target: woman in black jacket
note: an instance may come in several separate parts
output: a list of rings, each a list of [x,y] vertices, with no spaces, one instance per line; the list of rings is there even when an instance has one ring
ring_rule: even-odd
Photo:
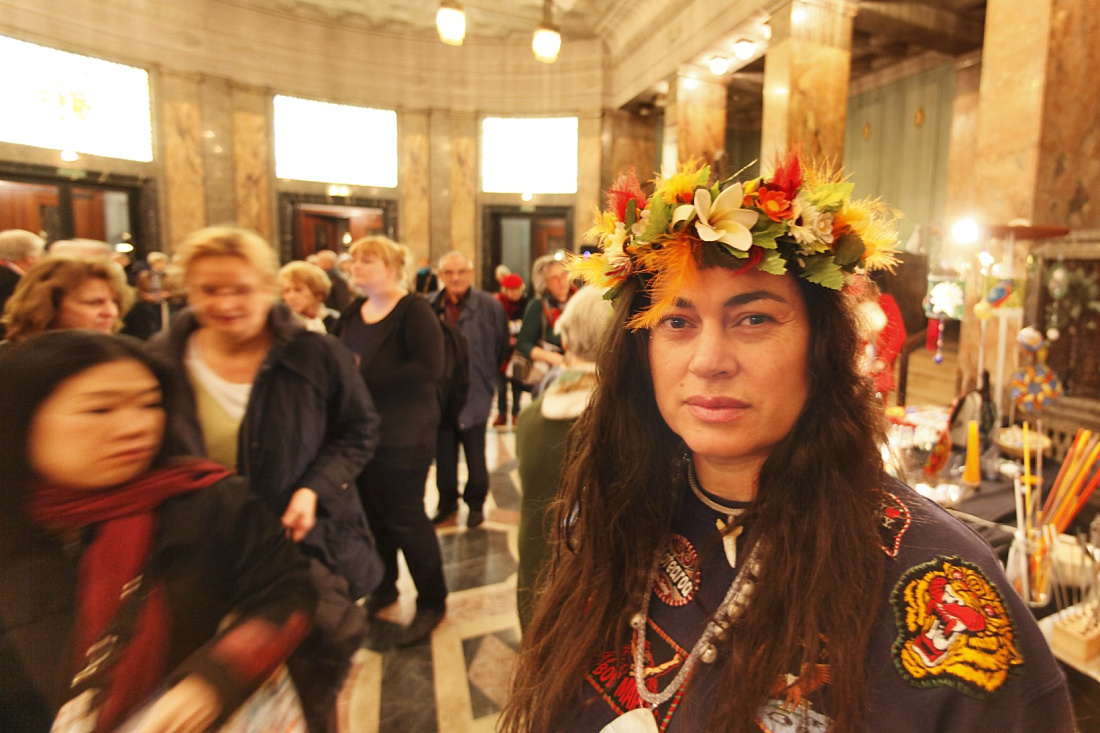
[[[346,590],[322,565],[346,579],[354,599],[370,593],[382,572],[356,491],[349,490],[377,443],[378,418],[351,354],[332,338],[301,329],[285,306],[275,304],[277,264],[273,249],[255,233],[235,228],[207,228],[186,237],[176,255],[191,305],[173,321],[171,329],[150,341],[150,348],[175,364],[183,387],[174,425],[186,453],[206,456],[248,478],[254,490],[280,518],[288,536],[319,564],[314,573],[323,598],[333,593],[334,607],[322,601],[322,608],[346,608],[340,601]],[[318,619],[319,636],[306,641],[322,643],[324,650],[311,650],[309,671],[290,666],[314,730],[322,730],[363,632],[364,620],[360,614]]]
[[[225,720],[275,669],[306,634],[316,601],[306,561],[285,538],[276,520],[237,477],[208,460],[172,458],[162,444],[166,418],[163,398],[170,386],[164,371],[126,339],[80,331],[44,333],[0,350],[0,520],[0,717],[0,730],[47,731],[62,708],[70,721],[98,721],[95,730],[112,730],[152,698],[142,721],[142,731],[202,731]],[[231,625],[219,632],[219,625],[231,611],[236,614]]]
[[[439,389],[444,363],[443,331],[427,301],[405,289],[408,249],[382,236],[371,236],[353,243],[349,250],[353,258],[352,272],[356,285],[367,295],[355,301],[343,314],[336,334],[359,358],[360,371],[375,399],[382,421],[382,438],[376,453],[359,478],[359,490],[386,569],[383,578],[367,609],[374,614],[397,600],[397,550],[402,550],[418,592],[416,616],[408,627],[386,631],[386,625],[374,623],[367,644],[376,649],[416,643],[427,637],[443,618],[447,593],[439,544],[432,525],[424,511],[424,497],[427,474],[435,454],[436,437],[440,416]]]

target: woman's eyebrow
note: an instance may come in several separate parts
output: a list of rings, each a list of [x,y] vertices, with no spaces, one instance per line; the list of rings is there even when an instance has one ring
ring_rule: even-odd
[[[782,303],[788,303],[787,299],[780,295],[774,292],[766,290],[755,290],[733,296],[725,301],[723,307],[730,307],[743,305],[761,299],[773,300]]]
[[[104,397],[131,396],[137,398],[148,396],[161,394],[161,388],[159,387],[152,387],[136,392],[128,389],[106,390],[99,390],[91,392],[86,392],[81,396],[91,398]]]

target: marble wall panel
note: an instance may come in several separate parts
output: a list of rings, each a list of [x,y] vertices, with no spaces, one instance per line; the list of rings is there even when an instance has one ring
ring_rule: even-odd
[[[270,151],[272,144],[269,134],[270,125],[267,115],[238,110],[234,110],[232,118],[233,124],[234,184],[236,207],[236,220],[240,226],[255,230],[268,241],[275,241],[271,215],[272,203],[272,167]]]
[[[429,122],[431,219],[430,226],[430,238],[423,242],[417,241],[404,243],[415,251],[436,251],[445,252],[453,248],[451,243],[452,201],[452,131],[451,116],[448,110],[433,109],[427,112]]]
[[[569,243],[575,252],[583,240],[583,234],[590,226],[594,209],[599,208],[601,203],[601,180],[603,164],[602,155],[602,116],[598,111],[580,116],[578,134],[578,168],[577,191],[574,201],[574,223],[573,242]]]
[[[204,185],[205,174],[203,155],[201,98],[198,79],[165,75],[160,86],[161,100],[159,107],[158,126],[163,161],[165,228],[168,248],[172,251],[187,234],[206,225],[206,199]]]
[[[1100,96],[1096,88],[1096,71],[1100,66],[1100,17],[1092,0],[1054,0],[1049,45],[1049,58],[1046,74],[1034,210],[1035,223],[1062,225],[1077,229],[1100,227]]]
[[[623,111],[607,112],[606,125],[609,132],[609,151],[601,180],[601,189],[607,189],[619,173],[634,168],[640,182],[644,183],[655,177],[659,167],[656,148],[657,138],[657,125],[660,118],[655,116],[642,117]]]
[[[451,247],[465,253],[475,261],[476,271],[481,272],[482,259],[486,256],[479,244],[478,192],[479,182],[478,147],[478,122],[474,115],[456,115],[453,121],[450,154],[451,223],[450,236]]]
[[[1040,133],[1043,123],[1043,93],[1047,70],[1052,0],[990,0],[987,5],[978,115],[977,166],[982,216],[987,222],[1003,223],[1015,218],[1032,218]]]
[[[204,180],[207,222],[212,225],[236,225],[237,219],[234,167],[235,146],[230,83],[228,79],[204,76],[200,85],[200,96],[202,108],[202,147],[205,176]]]
[[[978,128],[979,86],[981,71],[980,56],[958,66],[955,72],[955,90],[952,108],[950,139],[948,158],[947,194],[945,202],[944,222],[953,222],[964,216],[976,214],[978,204],[978,187],[976,169],[976,157]]]
[[[784,6],[773,15],[770,23],[773,31],[765,64],[764,110],[762,120],[761,160],[772,160],[777,150],[799,144],[807,158],[830,158],[839,163],[843,161],[850,65],[850,49],[854,6],[842,0],[823,1],[816,3],[800,3],[798,9],[809,16],[797,24],[790,20],[795,3]]]
[[[845,48],[839,48],[803,41],[798,47],[792,69],[788,130],[788,144],[800,144],[807,159],[830,159],[842,164],[846,125],[850,52]]]
[[[698,79],[680,77],[677,81],[677,96],[675,113],[677,117],[677,148],[678,160],[682,163],[696,158],[709,165],[714,162],[717,155],[725,149],[727,99],[726,88],[724,84]]]
[[[430,116],[426,111],[401,112],[398,117],[399,177],[399,213],[398,234],[399,240],[414,249],[422,249],[431,242],[431,166]]]

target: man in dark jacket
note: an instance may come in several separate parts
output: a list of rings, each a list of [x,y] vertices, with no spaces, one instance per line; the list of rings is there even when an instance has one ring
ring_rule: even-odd
[[[489,478],[485,452],[487,423],[492,403],[497,373],[509,346],[508,322],[502,306],[491,294],[472,287],[473,264],[464,254],[453,251],[440,258],[439,269],[444,288],[431,299],[436,312],[460,329],[465,337],[469,352],[469,374],[470,382],[467,400],[460,414],[457,425],[440,425],[437,445],[436,476],[440,502],[432,522],[439,524],[454,516],[458,506],[458,447],[462,446],[468,470],[468,478],[462,496],[469,509],[466,526],[473,529],[484,522],[483,506],[489,489]]]

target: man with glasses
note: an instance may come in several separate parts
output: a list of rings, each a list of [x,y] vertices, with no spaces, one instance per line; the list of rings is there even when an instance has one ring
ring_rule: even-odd
[[[458,508],[458,449],[461,444],[467,464],[468,477],[462,496],[468,507],[467,528],[476,528],[484,522],[484,502],[488,492],[489,480],[485,451],[486,443],[486,429],[494,393],[496,376],[508,348],[509,334],[506,316],[499,302],[490,294],[472,286],[473,264],[465,254],[453,250],[440,258],[438,267],[443,289],[431,299],[437,314],[459,328],[466,340],[469,353],[469,388],[467,400],[455,425],[440,425],[437,445],[436,476],[440,502],[432,523],[439,524],[455,516]]]

